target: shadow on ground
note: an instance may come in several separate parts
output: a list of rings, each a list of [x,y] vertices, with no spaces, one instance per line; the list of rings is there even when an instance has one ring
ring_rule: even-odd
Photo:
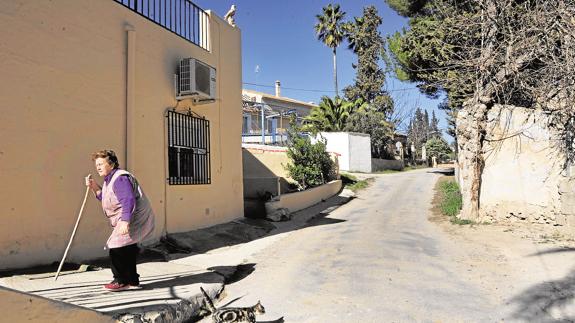
[[[267,220],[245,218],[207,228],[184,233],[170,234],[155,245],[150,247],[145,251],[155,259],[158,254],[163,254],[165,260],[172,260],[207,252],[211,250],[235,245],[286,232],[303,229],[311,226],[328,225],[343,222],[343,220],[327,218],[329,214],[340,206],[348,202],[352,198],[341,196],[335,196],[306,209],[292,214],[292,220],[284,222],[271,222]]]
[[[542,251],[528,255],[528,257],[539,256],[543,255],[560,253],[573,252],[575,251],[575,248],[569,247],[561,247],[557,248],[553,248]]]
[[[171,274],[146,276],[141,281],[140,289],[127,290],[120,293],[111,293],[103,288],[102,284],[108,281],[100,281],[86,282],[79,284],[69,284],[65,287],[54,288],[30,291],[28,292],[39,296],[94,309],[101,312],[119,312],[126,313],[135,308],[141,308],[143,304],[156,305],[162,305],[167,302],[183,300],[182,295],[190,294],[187,289],[196,287],[202,284],[218,284],[222,283],[222,278],[219,273],[211,272],[181,272]]]
[[[223,275],[225,280],[224,282],[226,285],[235,283],[245,278],[251,274],[255,271],[255,263],[249,263],[245,264],[241,264],[237,266],[221,266],[211,267],[207,269],[219,273]]]
[[[573,305],[575,298],[575,273],[573,270],[570,274],[563,278],[558,280],[547,281],[533,286],[511,299],[511,304],[517,307],[512,316],[513,319],[528,322],[575,322],[575,311]]]
[[[325,225],[341,223],[347,221],[345,220],[330,218],[325,217],[329,214],[321,214],[313,218],[308,221],[305,227],[309,227]]]
[[[257,323],[283,323],[285,322],[283,318],[283,317],[280,318],[276,320],[270,321],[257,321]]]

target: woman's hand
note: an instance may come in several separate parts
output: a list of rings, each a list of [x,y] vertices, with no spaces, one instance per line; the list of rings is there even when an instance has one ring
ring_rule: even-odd
[[[117,224],[120,234],[124,235],[129,234],[129,222],[124,221],[120,220]]]
[[[94,179],[92,179],[91,174],[86,177],[85,178],[85,185],[91,189],[95,192],[101,189],[99,185],[98,185]]]

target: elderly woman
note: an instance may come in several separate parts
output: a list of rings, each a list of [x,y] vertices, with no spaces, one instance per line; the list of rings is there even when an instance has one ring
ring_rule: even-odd
[[[119,291],[139,286],[139,276],[136,269],[136,263],[139,250],[138,243],[152,237],[154,226],[154,215],[149,202],[135,178],[128,172],[119,168],[119,162],[113,150],[102,150],[91,155],[97,171],[100,176],[105,178],[102,187],[89,177],[86,178],[86,184],[94,193],[97,199],[101,201],[104,212],[110,222],[113,230],[106,244],[109,253],[114,280],[104,286],[109,291]]]

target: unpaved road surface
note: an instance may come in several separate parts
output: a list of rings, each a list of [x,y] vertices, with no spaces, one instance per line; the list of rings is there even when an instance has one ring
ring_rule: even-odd
[[[308,227],[283,234],[260,251],[243,260],[255,269],[245,277],[226,286],[224,299],[217,306],[247,306],[261,300],[268,313],[257,318],[260,322],[316,322],[561,322],[574,320],[575,272],[572,265],[575,255],[569,241],[558,241],[559,235],[540,234],[519,223],[513,227],[497,225],[457,226],[434,216],[430,212],[434,185],[441,175],[427,170],[418,170],[405,173],[378,175],[371,186],[359,194],[357,198],[322,217],[312,220]]]

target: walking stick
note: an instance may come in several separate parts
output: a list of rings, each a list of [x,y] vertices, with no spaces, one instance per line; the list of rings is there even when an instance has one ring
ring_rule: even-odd
[[[85,194],[82,205],[81,206],[76,223],[69,241],[64,254],[57,270],[54,280],[55,281],[57,280],[62,267],[71,245],[77,229],[79,224],[88,195],[90,189],[89,185],[88,187],[87,185]],[[89,174],[87,178],[91,178],[91,174]]]

